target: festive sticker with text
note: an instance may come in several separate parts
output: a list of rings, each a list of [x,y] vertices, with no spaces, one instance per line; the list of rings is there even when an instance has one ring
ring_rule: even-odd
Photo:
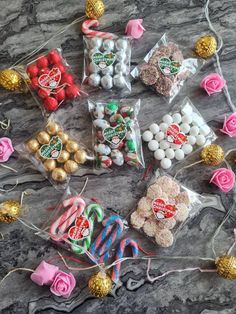
[[[68,237],[72,240],[81,240],[89,236],[90,234],[90,226],[89,221],[85,216],[81,216],[76,219],[75,226],[71,227],[68,232]]]
[[[168,142],[173,143],[179,145],[181,145],[187,142],[187,137],[184,133],[180,132],[180,127],[179,125],[174,123],[174,124],[169,125],[169,126],[166,131],[166,134]]]
[[[92,56],[92,62],[96,65],[101,69],[104,69],[111,65],[115,62],[116,56],[115,54],[111,52],[107,53],[95,52]]]
[[[61,80],[61,73],[59,69],[57,68],[52,68],[49,73],[42,74],[38,79],[38,82],[41,88],[52,90],[58,88]]]
[[[103,130],[103,135],[104,139],[115,147],[117,147],[121,141],[125,138],[127,130],[126,127],[127,126],[123,123],[121,123],[114,127],[108,127]]]
[[[167,57],[161,57],[158,62],[159,67],[160,69],[164,75],[172,75],[176,74],[180,71],[181,63],[177,61],[172,61]]]
[[[152,201],[152,210],[157,220],[162,220],[174,217],[176,213],[176,208],[174,205],[166,203],[165,200],[161,199],[162,198],[158,198]]]
[[[48,159],[56,159],[60,156],[62,148],[62,144],[61,139],[57,136],[53,136],[55,137],[52,137],[49,143],[49,144],[42,145],[40,149],[40,153],[41,157]]]

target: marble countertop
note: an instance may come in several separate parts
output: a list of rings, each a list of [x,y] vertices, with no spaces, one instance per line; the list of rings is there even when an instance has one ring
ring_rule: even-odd
[[[225,280],[213,273],[188,272],[179,274],[172,274],[152,284],[146,278],[147,261],[123,263],[121,283],[109,296],[103,299],[97,299],[90,296],[87,289],[88,273],[76,273],[77,287],[69,299],[63,299],[51,295],[48,288],[34,285],[29,278],[29,272],[15,272],[0,286],[0,313],[95,313],[131,313],[232,314],[236,312],[236,297],[235,282]],[[144,37],[133,44],[132,66],[136,65],[166,31],[181,44],[192,46],[199,35],[210,33],[204,14],[205,1],[195,0],[149,0],[141,1],[111,0],[106,2],[106,13],[101,20],[101,29],[122,34],[128,20],[132,18],[143,18],[146,31]],[[42,0],[18,0],[14,1],[0,0],[0,13],[0,68],[6,68],[24,56],[50,37],[59,29],[84,14],[84,1]],[[208,183],[212,167],[197,166],[181,173],[178,178],[190,188],[207,197],[206,206],[181,232],[173,250],[157,250],[157,254],[169,256],[199,256],[213,258],[211,244],[212,236],[235,198],[232,192],[224,194]],[[56,255],[57,249],[50,243],[36,236],[19,222],[8,225],[0,224],[0,231],[4,237],[0,242],[0,279],[12,269],[18,267],[35,268],[40,261]],[[143,172],[125,168],[112,174],[90,175],[85,195],[94,195],[103,201],[106,207],[126,216],[145,190],[146,182],[142,181]],[[17,169],[18,186],[8,194],[0,193],[0,201],[7,199],[19,199],[22,190],[31,193],[23,199],[28,212],[35,211],[40,215],[41,210],[58,201],[61,196],[50,184],[28,161],[21,159],[15,152],[8,165]],[[204,65],[199,74],[189,81],[173,103],[181,101],[186,93],[219,137],[217,141],[227,150],[236,146],[236,140],[224,136],[218,132],[225,115],[232,111],[223,93],[209,97],[197,86],[204,75],[217,71],[216,61],[213,57]],[[0,136],[10,136],[15,146],[32,134],[43,122],[42,114],[30,94],[26,95],[7,92],[1,88],[0,97],[0,120],[8,117],[11,121],[11,128],[6,131],[0,130]],[[222,69],[232,100],[236,99],[235,81],[236,77],[236,26],[236,3],[231,0],[211,0],[210,5],[210,17],[217,31],[223,37],[224,45],[220,53]],[[153,121],[157,120],[170,109],[173,104],[168,104],[140,83],[134,82],[130,97],[143,99],[139,116],[140,127],[144,129]],[[84,98],[60,109],[59,116],[68,129],[85,140],[89,141],[91,129],[90,118],[87,109],[87,99]],[[75,71],[81,75],[83,63],[83,45],[80,24],[76,24],[49,44],[55,48],[61,45],[64,54]],[[169,260],[159,259],[151,263],[151,276],[160,274],[172,268],[198,267],[213,268],[213,263],[196,260]],[[217,236],[215,247],[218,256],[226,251],[233,241],[233,231],[236,221],[236,215],[234,211]],[[15,184],[16,175],[8,170],[0,168],[0,185],[9,188]],[[85,173],[80,173],[71,179],[71,186],[77,190],[82,188],[85,178]],[[147,166],[153,158],[144,147],[145,159]],[[109,94],[101,91],[99,99],[109,99]],[[146,240],[143,246],[153,250],[153,244]],[[141,238],[136,232],[131,232],[134,237]],[[90,95],[94,100],[98,97],[95,93]],[[114,98],[120,95],[115,93]]]

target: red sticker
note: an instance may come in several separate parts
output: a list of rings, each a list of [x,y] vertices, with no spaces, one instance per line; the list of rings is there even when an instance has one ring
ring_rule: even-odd
[[[68,232],[68,235],[71,240],[80,240],[89,236],[90,232],[90,226],[89,222],[87,218],[83,216],[81,216],[76,219],[75,226],[71,227]]]
[[[52,90],[58,87],[61,80],[61,73],[59,69],[57,68],[53,68],[50,72],[46,74],[42,74],[39,78],[38,81],[40,86],[44,88]]]
[[[167,129],[166,133],[167,139],[170,142],[178,145],[182,145],[183,143],[187,142],[187,137],[184,133],[180,132],[180,126],[177,124],[171,124]]]
[[[166,203],[165,200],[158,198],[152,202],[152,209],[155,216],[158,220],[161,220],[170,218],[174,217],[177,211],[176,212],[176,208],[174,205]]]

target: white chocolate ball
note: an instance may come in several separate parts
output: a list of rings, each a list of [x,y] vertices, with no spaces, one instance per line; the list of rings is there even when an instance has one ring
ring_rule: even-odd
[[[151,131],[147,130],[142,134],[142,137],[143,141],[148,142],[152,140],[153,139],[153,135]]]
[[[161,167],[164,169],[169,169],[170,168],[172,164],[171,160],[167,158],[163,158],[160,163]]]
[[[182,118],[182,122],[184,123],[191,124],[192,122],[192,116],[188,114],[184,115]]]
[[[184,158],[184,153],[182,149],[177,149],[175,152],[175,158],[178,160],[183,160]]]
[[[164,139],[165,135],[164,132],[161,131],[159,132],[155,135],[155,139],[160,142],[160,141]]]
[[[197,136],[199,132],[199,130],[198,126],[192,126],[190,129],[190,135]]]
[[[149,128],[149,129],[154,135],[158,133],[159,131],[159,126],[155,123],[154,123],[150,125]]]
[[[160,143],[160,148],[164,150],[170,147],[170,143],[168,141],[164,140],[163,139]]]
[[[173,121],[173,119],[171,115],[167,114],[165,115],[164,115],[162,119],[164,123],[168,124],[169,126]]]
[[[182,117],[180,113],[174,113],[172,117],[174,123],[180,124],[181,120],[182,122]]]
[[[199,146],[203,146],[205,144],[206,140],[205,136],[201,134],[197,136],[196,139],[196,144]]]
[[[150,142],[149,140],[148,147],[150,151],[156,151],[159,147],[159,143],[155,140],[151,140]]]
[[[188,138],[188,143],[191,145],[195,145],[196,143],[196,137],[192,135],[189,135]]]
[[[186,134],[190,131],[190,127],[189,124],[185,123],[182,123],[180,126],[181,131]]]
[[[193,149],[192,145],[188,144],[183,144],[182,149],[185,155],[186,155],[190,154],[193,150]]]
[[[162,160],[165,156],[165,154],[164,150],[160,149],[157,149],[154,153],[154,158],[158,160]]]
[[[169,125],[165,123],[161,123],[159,126],[160,130],[164,132],[167,130],[168,126]]]
[[[173,159],[175,157],[175,153],[173,149],[172,148],[168,148],[167,150],[166,148],[165,154],[166,158],[171,159]]]

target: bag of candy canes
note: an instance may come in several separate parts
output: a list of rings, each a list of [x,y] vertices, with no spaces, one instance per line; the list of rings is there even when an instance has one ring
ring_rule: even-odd
[[[104,39],[100,37],[88,37],[84,36],[84,68],[83,83],[88,85],[92,87],[99,87],[108,90],[114,89],[131,91],[130,77],[131,46],[130,39],[127,37],[117,37],[113,39]]]
[[[56,48],[49,51],[41,54],[25,66],[28,77],[26,80],[33,95],[37,102],[43,110],[43,112],[49,112],[56,111],[63,103],[67,101],[71,101],[80,95],[80,86],[77,79],[72,73],[70,68],[67,62],[63,56],[61,49]]]
[[[89,109],[93,122],[93,138],[96,161],[96,167],[110,168],[116,166],[121,167],[126,163],[137,168],[142,168],[145,166],[143,156],[141,140],[140,130],[137,118],[140,107],[140,100],[126,99],[121,100],[111,100],[107,102],[101,101],[95,101],[89,100],[88,103]]]
[[[164,169],[169,169],[174,162],[183,160],[202,147],[212,142],[216,139],[216,135],[203,118],[200,113],[192,103],[190,99],[187,96],[182,103],[175,106],[172,109],[169,113],[164,115],[161,119],[152,123],[147,130],[144,131],[142,135],[143,140],[147,143],[149,150],[154,153],[154,158],[160,162],[160,166]]]
[[[202,207],[201,196],[183,185],[172,177],[163,173],[163,172],[157,171],[156,175],[149,184],[145,195],[139,200],[135,210],[131,215],[130,222],[133,227],[143,233],[158,245],[162,247],[168,247],[172,246],[176,237],[178,232],[184,224],[197,215]]]
[[[26,158],[31,161],[34,166],[57,188],[66,188],[72,174],[78,173],[85,163],[89,165],[89,160],[93,160],[94,158],[81,140],[76,137],[69,134],[62,125],[54,113],[43,125],[39,130],[23,143],[17,146],[16,149],[22,157]]]
[[[165,33],[144,58],[144,60],[130,73],[134,78],[138,78],[146,85],[151,87],[155,92],[168,98],[170,103],[177,94],[178,94],[181,88],[185,83],[187,79],[191,77],[198,72],[203,63],[203,60],[193,56],[190,48],[182,47],[179,45],[166,34]]]

